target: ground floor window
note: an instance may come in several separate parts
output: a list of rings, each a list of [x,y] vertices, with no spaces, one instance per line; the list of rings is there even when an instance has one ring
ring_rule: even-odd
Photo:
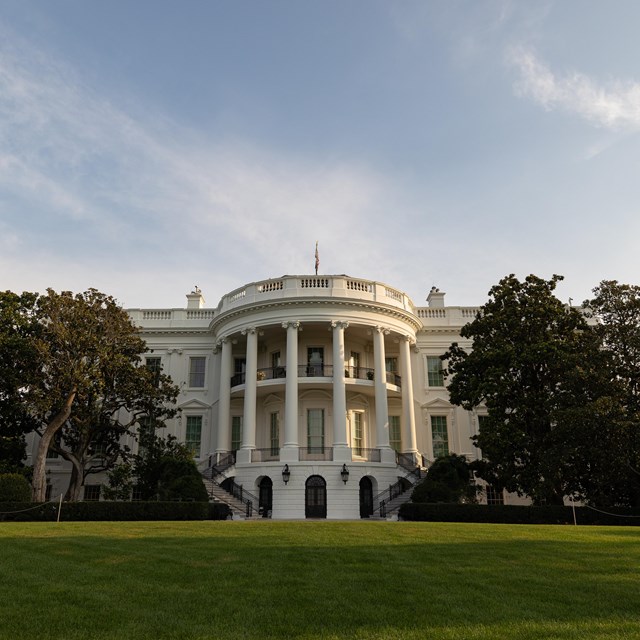
[[[486,490],[487,504],[490,505],[504,505],[504,495],[503,490],[499,490],[492,485],[487,485],[485,489]]]
[[[431,424],[432,436],[433,452],[434,458],[445,456],[449,454],[448,436],[447,425],[447,420],[446,416],[431,416]]]
[[[231,451],[236,451],[241,447],[242,441],[242,434],[243,416],[232,416]]]
[[[325,444],[324,423],[324,409],[309,409],[307,412],[307,445],[310,451],[316,453],[323,453]]]
[[[84,495],[83,497],[84,501],[98,501],[100,498],[101,489],[101,485],[97,484],[93,485],[84,485]]]
[[[400,452],[402,447],[401,438],[401,424],[399,415],[390,415],[389,418],[389,435],[390,445],[396,452]]]
[[[186,433],[185,444],[193,453],[195,457],[199,457],[201,449],[202,421],[202,416],[187,416],[186,421]]]
[[[280,446],[279,443],[279,416],[278,412],[272,412],[270,415],[270,452],[272,456],[278,455]]]
[[[357,456],[362,456],[363,452],[363,413],[359,412],[353,412],[352,439],[352,443],[353,453]]]

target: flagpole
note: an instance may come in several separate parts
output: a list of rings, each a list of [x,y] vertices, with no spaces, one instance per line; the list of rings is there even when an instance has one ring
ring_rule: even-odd
[[[315,274],[317,277],[318,273],[319,261],[318,244],[318,241],[316,241],[315,254]]]

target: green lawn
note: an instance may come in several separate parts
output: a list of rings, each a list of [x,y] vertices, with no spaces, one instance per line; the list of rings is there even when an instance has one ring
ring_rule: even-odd
[[[260,639],[265,638],[406,639],[585,639],[640,638],[640,528],[367,522],[259,522],[77,523],[0,523],[0,639],[106,639],[171,638]]]

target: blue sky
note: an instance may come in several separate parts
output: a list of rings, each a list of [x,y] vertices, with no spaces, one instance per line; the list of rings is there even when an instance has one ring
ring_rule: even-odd
[[[586,0],[539,1],[319,0],[0,0],[0,288],[22,291],[101,289],[128,307],[180,307],[195,284],[203,290],[209,306],[215,306],[223,294],[245,283],[286,274],[313,273],[315,241],[320,242],[320,273],[341,273],[381,281],[404,290],[420,305],[433,284],[446,291],[448,305],[482,305],[489,288],[507,274],[565,275],[557,294],[580,303],[603,278],[640,285],[638,245],[640,234],[640,42],[637,37],[640,4],[635,1],[609,3]]]

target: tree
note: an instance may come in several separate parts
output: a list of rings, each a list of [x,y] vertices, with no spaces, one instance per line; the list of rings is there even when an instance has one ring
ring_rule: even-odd
[[[575,491],[575,439],[568,443],[566,438],[567,428],[574,425],[567,418],[573,408],[594,402],[598,396],[597,389],[584,388],[579,398],[575,397],[578,377],[590,378],[597,356],[597,344],[582,314],[564,305],[553,293],[562,277],[555,275],[548,281],[530,274],[523,282],[510,274],[490,290],[488,299],[472,322],[462,327],[461,336],[472,340],[472,350],[467,352],[455,342],[442,358],[448,360],[447,373],[451,378],[448,387],[452,402],[470,411],[483,404],[489,413],[482,421],[474,443],[482,450],[482,459],[476,466],[477,475],[492,484],[531,498],[536,503],[562,504],[564,494]]]
[[[40,329],[35,313],[36,294],[24,293],[20,295],[8,291],[0,293],[0,468],[6,472],[20,470],[25,454],[25,434],[35,429],[36,423],[29,411],[25,401],[27,390],[38,374],[38,360],[33,339],[37,336]]]
[[[134,465],[134,475],[137,479],[137,487],[142,500],[184,500],[207,501],[208,495],[204,486],[201,475],[193,459],[193,453],[186,445],[179,443],[175,437],[170,435],[166,439],[149,433],[142,442],[143,446],[140,454],[136,457]]]
[[[178,390],[165,375],[157,377],[141,365],[141,355],[145,350],[145,344],[126,312],[109,296],[92,289],[74,296],[71,292],[57,293],[50,289],[37,301],[37,311],[42,331],[35,341],[39,365],[39,375],[28,391],[27,400],[30,412],[39,420],[38,432],[41,437],[34,465],[33,484],[33,500],[43,502],[46,488],[45,465],[47,451],[51,448],[73,464],[68,498],[76,500],[86,474],[109,468],[124,453],[123,436],[133,432],[133,427],[144,414],[159,423],[177,412],[173,406]]]
[[[449,503],[472,503],[476,501],[477,490],[473,480],[473,474],[470,466],[465,457],[453,453],[436,459],[429,468],[425,477],[414,489],[411,496],[412,502],[436,503],[440,502]]]
[[[594,331],[598,337],[601,351],[605,359],[602,367],[613,390],[608,397],[610,411],[609,420],[592,434],[594,438],[599,438],[601,447],[607,452],[607,464],[588,468],[583,482],[589,486],[596,485],[597,491],[591,491],[591,497],[600,504],[640,506],[640,287],[619,283],[614,280],[601,282],[593,291],[594,297],[584,302],[588,315],[595,320]]]

